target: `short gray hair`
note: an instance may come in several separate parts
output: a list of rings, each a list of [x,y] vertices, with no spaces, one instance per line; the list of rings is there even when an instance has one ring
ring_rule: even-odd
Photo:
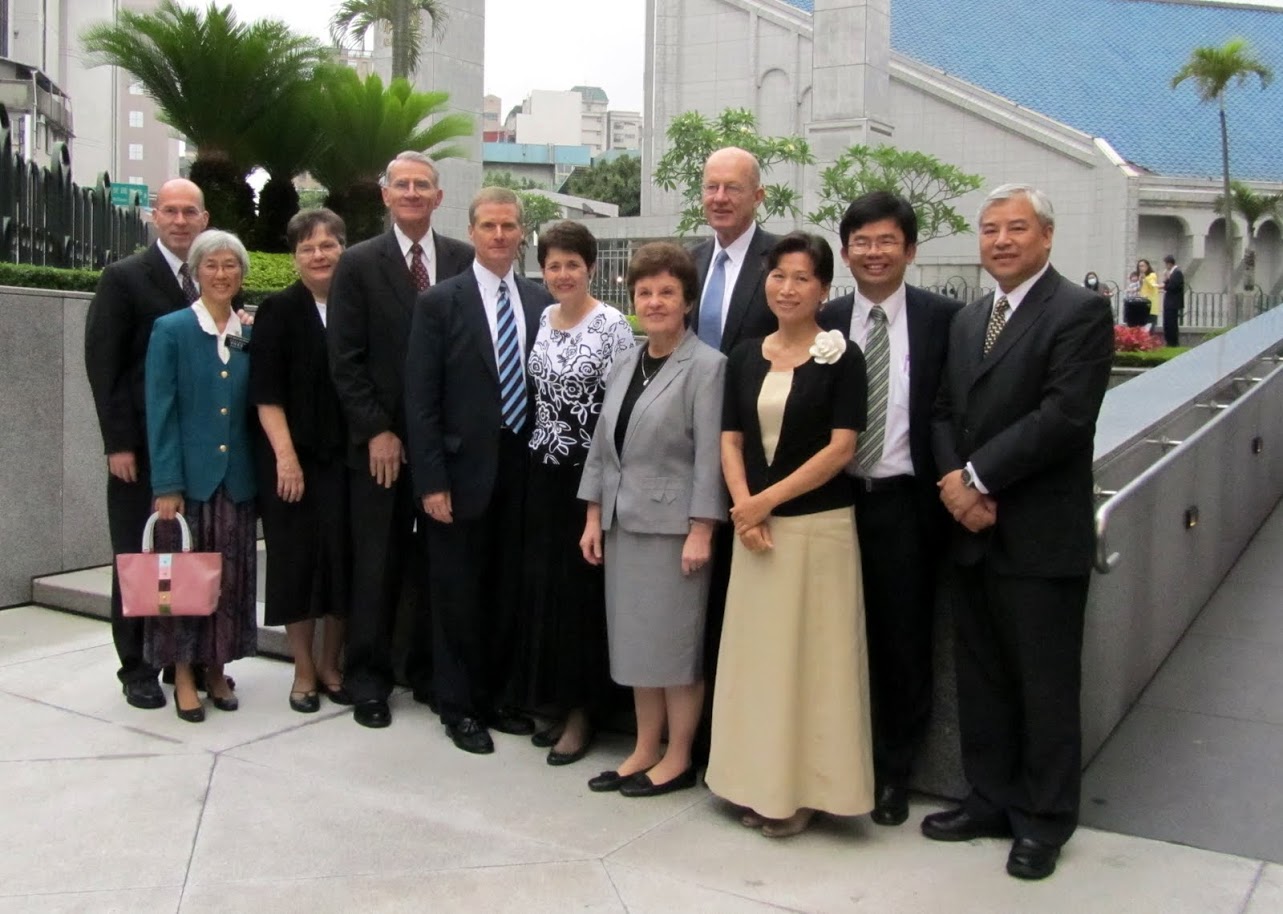
[[[980,206],[976,222],[981,222],[986,211],[995,204],[1023,196],[1029,201],[1040,223],[1047,228],[1053,228],[1055,224],[1054,209],[1050,199],[1044,192],[1029,184],[1009,183],[1000,186],[991,191]]]
[[[391,168],[399,162],[412,162],[423,165],[428,168],[434,185],[440,186],[439,172],[433,160],[422,151],[407,150],[399,153],[388,163],[379,179],[379,185],[386,188],[389,184]]]
[[[249,259],[245,246],[235,234],[221,230],[213,229],[201,233],[194,241],[189,250],[187,261],[189,270],[195,274],[200,264],[207,256],[218,252],[229,251],[237,257],[242,270],[242,280],[249,274]]]

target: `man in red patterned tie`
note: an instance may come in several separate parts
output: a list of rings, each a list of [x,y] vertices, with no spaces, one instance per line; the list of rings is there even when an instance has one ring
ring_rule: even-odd
[[[424,556],[425,548],[414,546],[416,509],[404,463],[405,418],[403,396],[406,347],[415,298],[431,286],[468,268],[473,258],[472,246],[433,231],[430,219],[444,197],[436,167],[424,153],[407,150],[390,162],[381,181],[383,200],[393,222],[389,231],[348,248],[335,270],[329,305],[328,339],[334,380],[350,431],[349,468],[353,554],[352,602],[347,631],[345,689],[354,701],[354,719],[363,726],[384,727],[392,721],[387,701],[393,682],[390,639],[408,556]],[[421,586],[406,673],[418,701],[431,702],[430,622],[425,587]]]

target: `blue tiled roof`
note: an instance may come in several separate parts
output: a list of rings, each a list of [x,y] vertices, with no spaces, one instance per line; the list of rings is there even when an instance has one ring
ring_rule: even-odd
[[[1232,175],[1239,179],[1283,180],[1283,12],[1139,0],[1063,0],[1055,4],[1001,0],[891,0],[893,49],[1087,133],[1107,139],[1124,158],[1157,173],[1176,176],[1219,177],[1221,173],[1219,124],[1216,105],[1201,103],[1191,81],[1172,91],[1169,81],[1197,45],[1218,45],[1233,37],[1245,37],[1254,51],[1280,78],[1262,92],[1255,78],[1242,88],[1232,86],[1226,96]]]

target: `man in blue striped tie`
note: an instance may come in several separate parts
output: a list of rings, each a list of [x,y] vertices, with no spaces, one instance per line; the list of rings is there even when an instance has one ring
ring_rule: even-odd
[[[479,755],[494,751],[489,729],[520,735],[534,732],[531,719],[499,706],[511,667],[510,653],[520,577],[522,513],[530,421],[525,364],[543,309],[554,301],[545,289],[514,274],[513,267],[524,233],[521,202],[510,190],[490,186],[476,195],[469,209],[469,237],[477,252],[471,269],[431,287],[416,301],[407,353],[405,404],[410,457],[415,493],[428,517],[429,581],[434,610],[433,675],[441,719],[456,747]]]

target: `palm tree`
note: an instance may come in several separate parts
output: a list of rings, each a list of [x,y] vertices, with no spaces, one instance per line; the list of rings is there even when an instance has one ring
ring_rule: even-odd
[[[1230,209],[1242,216],[1246,224],[1246,248],[1243,259],[1244,269],[1244,288],[1251,292],[1255,287],[1255,253],[1253,242],[1257,224],[1262,218],[1273,216],[1277,219],[1280,215],[1280,206],[1283,202],[1283,194],[1258,194],[1245,184],[1238,181],[1231,181]],[[1217,210],[1226,211],[1224,195],[1217,197],[1214,205]]]
[[[1235,37],[1219,47],[1210,46],[1198,47],[1192,51],[1189,59],[1172,78],[1171,85],[1174,89],[1187,79],[1193,79],[1202,102],[1217,102],[1219,108],[1223,177],[1222,211],[1226,224],[1225,289],[1228,304],[1234,302],[1233,274],[1234,258],[1233,243],[1234,237],[1228,137],[1225,106],[1225,93],[1231,82],[1242,87],[1251,76],[1256,76],[1263,89],[1273,80],[1272,69],[1253,53],[1245,39]]]
[[[378,181],[388,162],[403,150],[419,150],[437,159],[468,156],[466,149],[446,143],[451,140],[474,135],[473,119],[463,114],[442,114],[449,94],[416,92],[405,79],[394,79],[387,88],[376,74],[363,80],[349,67],[327,66],[322,69],[321,90],[314,105],[317,135],[324,138],[310,168],[312,176],[330,190],[326,204],[343,216],[347,224],[349,243],[371,237],[382,230],[384,210]],[[425,124],[429,117],[437,117],[433,123]]]
[[[382,24],[392,35],[392,78],[409,78],[417,71],[424,36],[422,14],[426,13],[431,23],[431,35],[438,39],[444,36],[447,14],[442,0],[343,0],[330,22],[331,36],[336,44],[342,46],[348,42],[360,44],[375,24]]]
[[[269,252],[286,252],[285,231],[289,220],[300,208],[299,194],[294,184],[294,178],[307,171],[322,143],[316,124],[315,110],[319,89],[319,80],[298,85],[293,91],[284,96],[271,117],[262,119],[247,133],[246,139],[253,161],[268,173],[269,179],[259,193],[257,218],[251,238],[254,250]]]
[[[162,0],[152,14],[120,9],[115,21],[92,26],[82,34],[82,42],[94,65],[114,65],[131,74],[156,101],[162,119],[198,148],[190,176],[204,191],[212,225],[245,233],[253,219],[252,193],[244,179],[253,163],[245,139],[255,125],[274,114],[287,94],[308,77],[324,56],[317,42],[293,33],[283,22],[267,20],[245,25],[238,21],[230,6],[220,7],[212,2],[204,11],[183,7],[173,0]]]

